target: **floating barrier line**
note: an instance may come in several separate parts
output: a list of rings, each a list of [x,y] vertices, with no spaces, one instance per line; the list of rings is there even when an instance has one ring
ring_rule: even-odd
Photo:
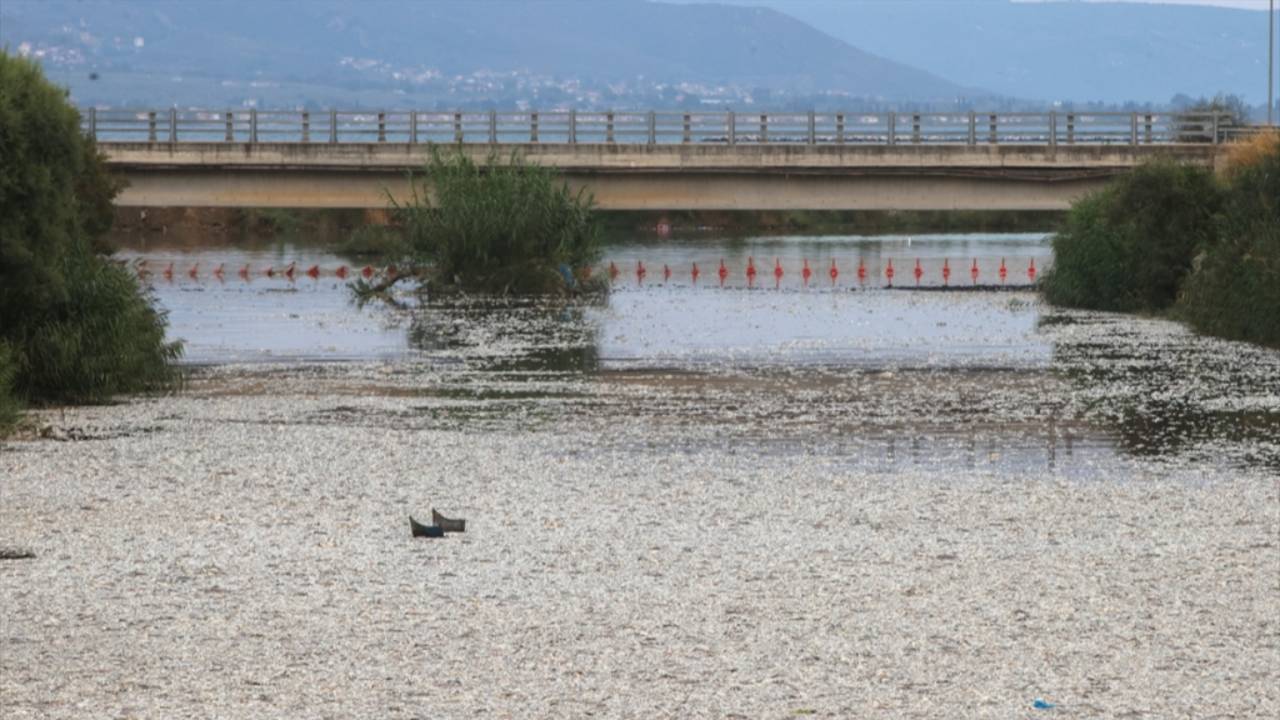
[[[407,271],[392,265],[381,267],[367,265],[357,268],[344,265],[326,268],[316,262],[305,266],[295,259],[282,267],[270,264],[264,266],[240,265],[234,275],[246,283],[259,278],[276,279],[281,278],[290,283],[299,282],[302,275],[314,282],[327,277],[342,280],[355,276],[368,280],[376,276],[394,278]],[[225,262],[205,272],[198,261],[184,267],[173,261],[165,261],[163,268],[154,260],[140,258],[128,263],[141,278],[159,277],[170,283],[183,279],[200,282],[210,279],[226,283],[227,271]],[[922,290],[951,288],[952,269],[949,258],[943,258],[934,284],[927,279],[931,272],[919,257],[912,259],[911,272],[915,287]],[[1006,257],[1001,257],[994,273],[999,283],[979,283],[984,273],[977,257],[969,258],[970,288],[996,288],[1009,286],[1010,269]],[[896,271],[893,257],[886,257],[878,272],[884,282],[873,286],[895,288]],[[748,256],[740,277],[745,278],[747,288],[753,288],[760,273],[753,256]],[[865,257],[858,257],[856,273],[857,286],[866,286],[872,273]],[[721,257],[716,272],[720,287],[726,287],[736,272]],[[774,289],[781,289],[788,270],[779,257],[775,257],[773,269]],[[1026,282],[1010,286],[1022,288],[1035,284],[1039,271],[1034,258],[1029,258],[1025,272]],[[808,288],[813,272],[808,258],[802,258],[798,270],[800,287]],[[683,273],[679,266],[663,262],[661,281],[667,285]],[[644,285],[649,273],[645,260],[637,259],[633,268],[636,285]],[[839,259],[831,256],[827,273],[832,287],[840,283]],[[609,282],[617,284],[623,274],[616,261],[610,260],[606,267]],[[687,277],[692,285],[697,285],[702,273],[697,261],[690,261]],[[578,274],[581,278],[591,278],[595,268],[585,267]],[[417,270],[410,267],[407,272],[413,275]]]

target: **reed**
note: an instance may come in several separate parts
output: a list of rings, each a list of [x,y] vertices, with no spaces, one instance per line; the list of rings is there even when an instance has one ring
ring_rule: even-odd
[[[504,162],[491,154],[484,163],[477,163],[460,151],[445,152],[435,147],[420,177],[415,179],[413,196],[405,203],[392,202],[397,221],[404,230],[411,257],[417,264],[427,267],[436,286],[476,292],[523,294],[562,294],[582,287],[581,271],[599,258],[600,227],[590,194],[570,191],[557,171],[528,162],[517,153]]]

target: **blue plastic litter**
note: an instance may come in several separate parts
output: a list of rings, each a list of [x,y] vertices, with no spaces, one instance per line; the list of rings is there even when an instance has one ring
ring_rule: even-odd
[[[570,289],[574,289],[576,286],[576,280],[571,269],[567,264],[561,263],[558,268],[559,271],[566,284]]]
[[[1057,706],[1053,703],[1050,703],[1044,700],[1040,699],[1036,699],[1033,703],[1033,707],[1037,709],[1051,709]]]

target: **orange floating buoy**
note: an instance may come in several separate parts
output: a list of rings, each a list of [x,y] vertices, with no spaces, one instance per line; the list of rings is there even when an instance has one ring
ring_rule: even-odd
[[[616,279],[619,275],[619,271],[616,265],[612,260],[610,263],[608,271],[611,281]]]
[[[917,285],[919,285],[923,274],[923,271],[918,257],[915,261],[915,265],[913,273]]]
[[[1037,273],[1035,265],[1034,258],[1031,258],[1027,273],[1029,280],[1034,283]]]
[[[339,266],[335,272],[335,275],[340,279],[346,279],[348,272],[347,266],[343,265]]]
[[[696,262],[693,262],[692,265],[691,275],[693,283],[697,283],[700,273],[699,269]]]
[[[972,262],[970,273],[972,281],[976,286],[979,275],[979,270],[976,259],[975,257]]]
[[[398,274],[398,268],[394,265],[390,265],[385,269],[385,273],[391,278],[395,278]]]
[[[948,285],[951,272],[948,259],[944,259],[944,264],[942,270],[942,274],[944,285]]]
[[[803,262],[802,275],[802,280],[804,285],[807,286],[812,274],[809,264],[806,257]]]
[[[834,258],[831,259],[830,267],[828,272],[831,282],[833,286],[836,284],[839,273],[836,262]]]
[[[784,271],[780,264],[779,259],[775,257],[775,267],[773,272],[775,279],[780,279],[784,276]]]
[[[1004,284],[1006,280],[1008,272],[1006,267],[1005,258],[1002,257],[998,273],[1001,283]]]
[[[224,263],[220,263],[213,271],[213,275],[220,280],[224,277]]]
[[[362,276],[366,279],[368,279],[372,277],[374,273],[374,269],[371,265],[366,265],[361,271]]]
[[[267,277],[272,278],[275,276],[275,272],[272,266],[268,266],[264,273]]]
[[[663,270],[664,282],[669,281],[671,276],[671,271],[668,265],[664,263]]]
[[[719,263],[718,275],[721,287],[723,286],[726,280],[728,275],[728,271],[722,258]]]
[[[647,271],[644,266],[642,261],[638,260],[637,263],[636,274],[637,282],[642,283]]]
[[[286,269],[283,274],[291,281],[294,279],[295,269],[295,263],[291,262],[289,266]]]
[[[245,280],[249,280],[250,267],[247,263],[246,265],[242,266],[238,272],[238,276]]]
[[[306,271],[306,275],[307,275],[313,279],[317,279],[320,275],[320,271],[318,265],[313,265]]]
[[[864,259],[860,257],[857,272],[857,276],[860,284],[865,284],[868,274]]]
[[[187,273],[188,277],[192,279],[198,279],[198,272],[199,264],[198,262],[190,268]]]
[[[888,281],[889,286],[892,286],[893,279],[895,274],[895,271],[893,266],[892,259],[888,259],[887,266],[885,271],[885,275]]]
[[[746,271],[749,288],[753,283],[757,273],[756,269],[754,265],[753,257],[749,256]]]

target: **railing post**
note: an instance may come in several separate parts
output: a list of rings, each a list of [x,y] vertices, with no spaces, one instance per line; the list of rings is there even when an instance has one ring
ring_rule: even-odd
[[[178,139],[177,128],[177,113],[176,108],[170,108],[169,113],[169,143],[172,144],[176,143]]]
[[[488,122],[489,136],[489,144],[493,145],[497,143],[497,119],[496,110],[492,109],[489,112]]]
[[[1213,134],[1212,143],[1216,145],[1219,144],[1219,127],[1220,115],[1215,111],[1212,118],[1212,130]]]
[[[1137,112],[1132,112],[1130,120],[1130,144],[1135,147],[1138,143],[1138,127]]]
[[[1049,148],[1056,150],[1057,142],[1057,115],[1056,111],[1051,111],[1049,117]]]
[[[976,113],[971,110],[968,114],[968,127],[967,144],[970,146],[976,146]]]
[[[148,141],[153,143],[157,140],[156,129],[156,111],[148,111]]]
[[[1074,134],[1075,126],[1075,114],[1070,112],[1067,116],[1067,145],[1073,145],[1075,140]]]
[[[921,119],[920,114],[916,113],[912,115],[912,144],[918,144],[921,142]]]
[[[252,108],[250,111],[250,144],[258,144],[258,120],[256,108]]]
[[[309,111],[304,110],[302,113],[302,122],[301,143],[310,143],[310,124]]]
[[[837,113],[836,118],[836,142],[841,145],[845,143],[845,115],[842,113]]]
[[[234,114],[230,111],[224,112],[225,124],[225,142],[234,142]]]
[[[997,115],[993,113],[989,115],[989,143],[993,145],[998,144],[998,122]]]
[[[1152,136],[1152,115],[1148,113],[1144,117],[1144,128],[1145,144],[1151,144],[1153,139]]]
[[[889,112],[887,119],[887,144],[892,146],[896,144],[896,112]]]
[[[532,111],[530,115],[530,143],[537,144],[539,140],[538,135],[538,130],[539,120],[537,111]]]
[[[462,123],[462,116],[460,112],[454,112],[454,142],[460,144],[464,142],[464,133]]]
[[[808,114],[808,145],[816,145],[816,118],[814,110],[810,110]]]
[[[329,144],[336,144],[339,139],[339,135],[337,114],[337,110],[330,110],[329,115]]]
[[[88,111],[89,134],[96,142],[97,138],[96,107],[90,107]]]
[[[614,122],[615,114],[611,111],[609,111],[606,116],[607,125],[606,126],[606,142],[609,144],[615,144]]]
[[[377,115],[377,142],[382,143],[386,143],[386,113],[383,111],[379,111]]]
[[[568,125],[568,139],[570,145],[577,145],[577,112],[575,108],[569,110]]]
[[[649,111],[647,119],[648,133],[647,144],[651,146],[656,145],[656,115],[655,111]]]
[[[763,113],[760,116],[760,134],[759,143],[767,143],[768,139],[768,115]]]
[[[418,140],[418,129],[417,125],[418,119],[418,114],[416,110],[411,110],[409,113],[409,134],[408,141],[411,146],[417,144]]]
[[[736,115],[735,111],[729,111],[727,118],[727,127],[728,143],[731,147],[736,144]]]
[[[690,113],[686,112],[683,115],[683,120],[682,143],[687,144],[691,143],[691,117]]]

